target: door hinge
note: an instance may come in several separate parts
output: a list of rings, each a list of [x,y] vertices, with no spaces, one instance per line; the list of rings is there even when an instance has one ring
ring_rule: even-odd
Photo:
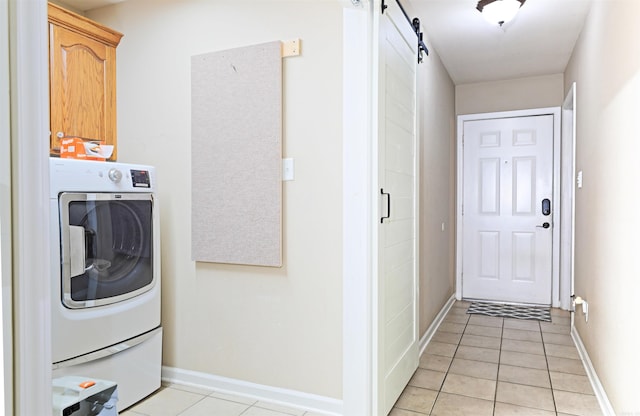
[[[382,0],[381,5],[381,14],[384,14],[385,10],[389,7],[385,4],[385,0]]]

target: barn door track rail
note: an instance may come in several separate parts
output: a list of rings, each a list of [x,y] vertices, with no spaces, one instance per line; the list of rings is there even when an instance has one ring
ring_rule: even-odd
[[[399,0],[395,0],[405,17],[407,21],[412,27],[413,30],[416,34],[418,42],[418,61],[419,63],[423,62],[423,51],[428,57],[429,52],[427,47],[423,40],[423,33],[420,29],[421,25],[420,23],[420,19],[416,17],[412,19],[409,16]],[[385,0],[382,0],[381,7],[381,11],[383,15],[388,6],[385,4]]]

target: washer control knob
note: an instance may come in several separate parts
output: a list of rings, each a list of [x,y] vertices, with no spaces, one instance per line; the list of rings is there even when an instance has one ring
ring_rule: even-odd
[[[110,180],[116,183],[118,183],[122,178],[122,172],[119,170],[115,168],[111,168],[108,173],[108,176]]]

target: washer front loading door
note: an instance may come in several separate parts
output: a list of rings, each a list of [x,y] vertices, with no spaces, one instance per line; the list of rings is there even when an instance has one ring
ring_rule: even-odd
[[[61,193],[59,197],[60,208],[62,301],[67,308],[77,309],[110,304],[134,297],[151,289],[156,283],[153,262],[154,245],[153,230],[154,201],[152,194],[142,193],[117,194],[111,193]]]

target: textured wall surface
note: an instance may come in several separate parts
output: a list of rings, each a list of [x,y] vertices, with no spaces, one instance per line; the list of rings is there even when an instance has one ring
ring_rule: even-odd
[[[281,41],[274,42],[193,56],[191,60],[192,180],[192,259],[196,261],[267,266],[282,266],[281,241],[282,215],[282,79]]]

